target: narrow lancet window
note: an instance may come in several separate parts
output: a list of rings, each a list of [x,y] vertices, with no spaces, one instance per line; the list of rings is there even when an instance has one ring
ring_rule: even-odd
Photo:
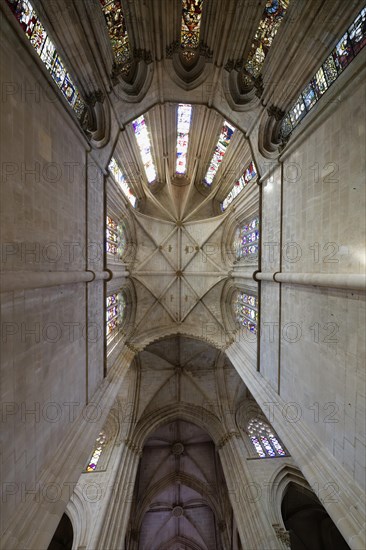
[[[247,60],[244,66],[246,72],[250,74],[250,77],[257,78],[261,72],[266,57],[272,44],[273,40],[276,35],[284,17],[289,4],[289,0],[270,0],[266,5],[258,27],[254,36]]]
[[[235,183],[233,187],[224,200],[220,206],[222,211],[225,211],[228,207],[239,194],[248,184],[252,179],[256,177],[257,173],[255,165],[253,161],[251,161],[244,171],[242,175]]]
[[[235,128],[226,121],[225,121],[223,126],[217,143],[209,166],[206,175],[204,179],[204,184],[209,187],[211,186],[219,166],[223,159],[230,141],[235,130]]]
[[[96,470],[98,462],[105,446],[107,438],[106,439],[106,435],[102,430],[96,440],[93,453],[89,461],[88,465],[86,469],[86,472],[92,472]]]
[[[137,200],[132,191],[126,180],[126,178],[118,164],[116,160],[112,156],[112,158],[108,166],[108,170],[113,177],[116,182],[121,188],[124,194],[129,201],[133,207],[136,207]]]
[[[126,237],[124,224],[121,222],[117,223],[109,216],[107,216],[106,223],[106,252],[122,258],[126,245]]]
[[[183,58],[188,62],[192,60],[195,56],[195,53],[198,49],[200,40],[200,30],[202,14],[203,0],[182,0],[181,38],[181,46]]]
[[[113,52],[116,65],[124,65],[129,62],[131,58],[130,47],[126,24],[125,18],[122,10],[122,6],[120,0],[100,0],[100,2],[105,19]]]
[[[179,104],[177,111],[177,143],[176,148],[177,152],[176,165],[176,173],[182,175],[186,173],[187,161],[187,157],[189,138],[189,134],[191,121],[192,111],[192,106],[187,104]]]
[[[142,161],[145,171],[148,183],[153,183],[156,179],[157,175],[152,155],[152,150],[151,143],[145,119],[143,115],[135,119],[132,123],[137,142],[139,148]]]
[[[57,52],[56,48],[40,20],[30,1],[28,0],[5,0],[14,14],[28,39],[68,103],[72,108],[79,119],[82,118],[85,108],[85,104],[69,73],[68,73],[60,56]]]

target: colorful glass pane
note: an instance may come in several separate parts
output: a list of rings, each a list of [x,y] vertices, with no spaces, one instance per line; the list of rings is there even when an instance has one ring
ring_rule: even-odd
[[[233,187],[224,200],[220,206],[222,211],[225,211],[227,208],[236,197],[244,188],[257,174],[255,165],[253,161],[251,161],[248,167],[244,171],[243,175],[236,181]]]
[[[231,138],[235,130],[235,128],[226,121],[225,121],[222,129],[216,146],[214,151],[213,156],[208,169],[205,177],[204,182],[207,186],[211,186],[212,182],[221,162],[222,162],[227,148]]]
[[[106,435],[102,432],[101,432],[98,437],[95,443],[95,447],[91,458],[86,469],[87,472],[90,472],[95,471],[98,462],[105,446],[106,442]]]
[[[181,31],[181,46],[183,50],[193,50],[197,49],[199,45],[200,29],[202,13],[203,0],[182,0],[182,8]]]
[[[108,169],[110,173],[113,177],[116,182],[121,188],[124,194],[129,201],[133,207],[136,207],[137,199],[133,194],[131,189],[127,182],[125,177],[116,160],[112,156],[112,158],[109,164]]]
[[[57,53],[54,45],[47,33],[32,5],[29,0],[5,0],[19,22],[26,36],[44,64],[67,101],[73,109],[77,117],[81,118],[85,108],[85,104],[66,70],[60,57]]]
[[[234,299],[233,306],[234,311],[236,320],[243,326],[249,329],[251,332],[256,333],[257,327],[258,318],[257,305],[257,301],[256,297],[241,291],[237,291],[236,295]]]
[[[278,439],[274,434],[270,426],[257,418],[252,418],[248,424],[247,431],[257,453],[260,458],[286,456],[286,453]]]
[[[100,2],[107,26],[110,40],[116,63],[118,64],[122,64],[130,60],[130,48],[125,18],[123,14],[122,7],[120,0],[100,0]]]
[[[260,218],[256,217],[248,223],[238,227],[235,233],[233,243],[233,248],[235,255],[236,259],[239,260],[244,257],[250,256],[258,253],[259,241],[259,219]]]
[[[152,149],[145,119],[143,115],[132,122],[133,127],[137,142],[139,148],[142,161],[145,171],[148,182],[151,183],[155,181],[156,177],[156,171],[153,160],[152,153]]]
[[[267,2],[260,22],[254,37],[252,43],[245,66],[246,71],[256,78],[261,72],[266,57],[272,44],[274,38],[278,31],[289,4],[289,0],[271,0]]]
[[[185,174],[186,170],[189,135],[192,112],[192,106],[187,104],[179,104],[177,111],[177,144],[176,149],[177,149],[176,172],[179,174]]]
[[[125,297],[123,292],[118,292],[120,293],[115,293],[107,297],[106,302],[106,334],[107,338],[113,335],[123,323],[125,315],[126,308],[126,304]]]
[[[285,138],[289,136],[293,130],[306,114],[320,98],[366,44],[366,8],[363,8],[349,28],[323,63],[309,83],[305,88],[295,104],[284,118],[281,127],[281,136]]]

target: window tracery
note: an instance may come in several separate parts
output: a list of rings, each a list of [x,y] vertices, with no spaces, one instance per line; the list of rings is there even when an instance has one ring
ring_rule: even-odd
[[[192,106],[188,104],[179,104],[177,110],[177,124],[176,167],[176,172],[182,175],[186,173],[187,159],[188,146],[189,140],[189,136],[192,113]]]
[[[204,180],[204,184],[209,187],[210,187],[212,183],[220,164],[223,159],[230,141],[235,130],[235,127],[231,125],[225,120],[217,143]]]
[[[237,228],[234,237],[233,244],[233,248],[236,260],[240,260],[241,258],[254,256],[258,254],[259,246],[259,217],[255,217],[249,222],[242,225]]]
[[[319,100],[366,44],[366,6],[358,15],[332,51],[309,82],[302,91],[300,95],[284,118],[281,125],[281,134],[282,138],[287,138],[305,116]]]
[[[258,312],[257,307],[257,297],[249,294],[243,291],[237,291],[234,297],[233,304],[233,308],[236,321],[242,326],[246,327],[251,332],[255,334],[257,333]]]
[[[247,426],[247,432],[257,454],[261,458],[270,458],[282,456],[286,456],[287,454],[273,429],[265,422],[256,417],[250,420]]]
[[[248,167],[244,171],[242,175],[235,183],[233,187],[224,200],[220,205],[222,211],[225,211],[228,207],[233,201],[236,197],[244,188],[257,174],[256,168],[254,163],[255,162],[251,161]]]
[[[121,291],[107,296],[106,303],[106,336],[109,341],[111,337],[115,335],[119,328],[122,326],[125,319],[126,311],[126,301],[124,293]]]
[[[74,111],[78,119],[82,119],[86,106],[70,75],[67,71],[61,58],[57,51],[55,46],[48,34],[29,0],[5,0],[18,21],[28,39],[68,103]]]

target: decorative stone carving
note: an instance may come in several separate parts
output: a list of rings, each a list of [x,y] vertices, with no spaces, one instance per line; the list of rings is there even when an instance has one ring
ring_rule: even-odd
[[[175,506],[172,510],[172,513],[173,517],[178,518],[183,516],[184,514],[184,512],[183,507],[179,506]]]
[[[181,455],[184,451],[184,446],[181,442],[177,442],[173,444],[172,449],[172,454],[176,455],[177,456]]]
[[[234,438],[240,438],[240,433],[237,431],[231,431],[233,432],[228,432],[228,433],[224,435],[218,443],[218,448],[220,449],[224,447],[230,439]]]

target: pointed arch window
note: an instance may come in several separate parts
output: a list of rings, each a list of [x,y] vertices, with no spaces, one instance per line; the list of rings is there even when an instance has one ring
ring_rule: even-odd
[[[245,71],[250,75],[248,78],[248,83],[250,83],[252,78],[257,78],[260,74],[266,57],[272,44],[273,40],[277,33],[288,8],[290,0],[271,0],[267,3],[252,42],[251,48],[249,52],[247,60],[244,66]]]
[[[242,175],[235,183],[233,187],[224,200],[220,205],[222,211],[225,211],[228,207],[238,195],[251,180],[257,176],[257,173],[255,165],[253,161],[251,161],[244,171]]]
[[[106,303],[106,336],[108,342],[117,333],[119,329],[123,324],[126,314],[126,300],[124,292],[122,291],[107,296]]]
[[[133,128],[137,142],[139,148],[142,161],[145,171],[147,179],[149,184],[153,183],[156,179],[157,176],[152,154],[152,148],[150,138],[145,119],[143,114],[132,122]]]
[[[92,472],[96,470],[98,462],[104,449],[106,445],[107,439],[106,435],[102,430],[97,438],[95,444],[93,452],[88,464],[86,468],[86,472]]]
[[[219,166],[223,159],[230,141],[235,130],[235,127],[231,125],[225,120],[217,143],[209,166],[206,175],[204,179],[204,184],[209,187],[211,186]]]
[[[126,247],[126,236],[125,227],[123,222],[117,223],[109,216],[107,216],[106,223],[106,252],[115,255],[121,258],[123,254]]]
[[[116,160],[112,156],[112,158],[108,166],[108,170],[113,177],[116,182],[121,188],[124,194],[129,201],[133,207],[136,207],[137,199],[134,195],[131,189],[126,180],[126,178],[118,164]]]
[[[258,304],[257,297],[253,295],[247,293],[243,291],[238,290],[234,296],[233,304],[233,308],[236,321],[242,326],[246,327],[251,332],[255,334],[257,333],[258,311]]]
[[[257,454],[261,458],[273,458],[277,457],[288,456],[287,452],[272,428],[265,422],[259,418],[255,417],[248,422],[247,431],[250,439]]]
[[[188,146],[189,140],[189,136],[192,113],[192,106],[188,104],[179,104],[177,110],[177,143],[176,148],[177,152],[176,167],[176,172],[182,175],[186,173],[187,159]]]
[[[18,21],[28,39],[68,103],[74,111],[78,119],[82,119],[85,111],[86,105],[66,68],[52,41],[29,0],[5,0]]]
[[[366,6],[358,15],[332,51],[303,90],[298,98],[284,118],[281,125],[281,136],[286,139],[300,122],[319,100],[366,44]]]
[[[258,216],[247,222],[237,228],[234,236],[233,245],[233,249],[237,261],[243,258],[250,258],[255,256],[258,254],[259,246],[259,218]]]
[[[203,4],[203,0],[182,0],[181,36],[181,44],[182,54],[185,60],[189,62],[195,55],[195,53],[198,49],[200,41],[200,32]]]
[[[108,30],[110,40],[114,56],[115,62],[118,65],[124,65],[130,61],[131,57],[130,45],[127,30],[125,18],[123,13],[121,1],[119,0],[100,0],[100,2]]]

